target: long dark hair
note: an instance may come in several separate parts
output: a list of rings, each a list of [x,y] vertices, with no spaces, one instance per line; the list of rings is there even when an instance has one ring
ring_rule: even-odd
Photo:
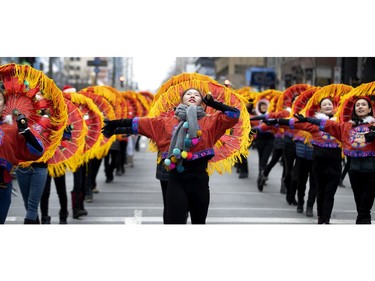
[[[0,81],[0,93],[3,97],[4,101],[4,104],[6,104],[6,97],[4,91],[5,93],[5,88],[3,83],[4,82]]]
[[[360,97],[354,102],[353,106],[351,119],[355,124],[355,126],[357,126],[364,121],[363,120],[363,119],[359,117],[358,116],[355,111],[355,108],[357,101],[361,99],[366,100],[366,101],[368,105],[371,110],[367,116],[373,116],[373,108],[371,100],[367,97],[366,96],[364,97]]]

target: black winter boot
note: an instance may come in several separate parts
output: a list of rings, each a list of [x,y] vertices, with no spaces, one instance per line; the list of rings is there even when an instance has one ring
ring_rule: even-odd
[[[280,193],[283,194],[287,194],[287,191],[284,180],[282,178],[281,180],[281,184]]]
[[[79,194],[76,193],[78,192],[71,191],[72,207],[73,213],[72,215],[74,219],[78,219],[81,216],[86,215],[84,211],[79,209],[80,203],[80,198]]]
[[[87,215],[88,213],[86,209],[85,210],[84,205],[85,194],[84,192],[80,192],[79,197],[79,210],[82,211],[83,215]]]
[[[39,224],[39,223],[37,220],[33,220],[25,218],[24,220],[24,224]]]
[[[356,224],[371,224],[371,219],[367,218],[357,218],[356,220]]]
[[[306,206],[306,216],[309,217],[313,217],[313,206]]]
[[[41,224],[51,224],[51,217],[49,216],[42,216],[41,220]]]
[[[318,224],[330,224],[330,219],[328,218],[318,217]]]
[[[69,212],[68,211],[64,212],[63,213],[60,209],[59,216],[59,224],[67,224],[67,218],[69,214]]]
[[[303,213],[303,205],[305,204],[301,203],[298,202],[297,207],[297,213]]]

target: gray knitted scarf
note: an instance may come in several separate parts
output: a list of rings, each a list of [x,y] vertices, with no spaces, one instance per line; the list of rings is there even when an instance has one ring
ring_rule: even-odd
[[[179,104],[175,112],[175,115],[180,121],[175,130],[172,137],[168,153],[168,159],[173,155],[173,149],[178,148],[182,151],[189,151],[189,147],[186,147],[185,140],[187,134],[190,139],[197,137],[198,124],[198,120],[207,115],[206,114],[202,106],[198,106],[192,105],[188,106],[184,104]],[[187,121],[188,125],[187,131],[182,125]]]

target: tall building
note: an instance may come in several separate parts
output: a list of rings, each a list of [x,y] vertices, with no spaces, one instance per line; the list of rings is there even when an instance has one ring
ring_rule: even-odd
[[[267,66],[274,67],[277,73],[277,85],[278,89],[282,90],[296,83],[304,83],[316,86],[323,86],[335,83],[336,84],[343,83],[354,87],[364,83],[375,81],[375,58],[357,57],[290,57],[286,58],[281,57],[277,58],[267,58]]]
[[[124,78],[125,79],[123,84],[125,90],[138,90],[138,86],[134,81],[133,62],[133,58],[131,57],[124,57],[123,60],[123,64],[122,75]]]
[[[194,57],[176,57],[175,65],[176,73],[179,74],[185,72],[194,72],[196,71],[195,64],[196,58]]]
[[[200,74],[208,76],[214,79],[216,79],[215,66],[215,58],[213,57],[197,57],[195,61],[195,66],[196,70],[195,71]]]

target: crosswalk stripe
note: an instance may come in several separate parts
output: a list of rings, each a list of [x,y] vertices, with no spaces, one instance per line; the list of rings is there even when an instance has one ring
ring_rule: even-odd
[[[268,217],[263,218],[257,217],[209,217],[206,221],[207,224],[317,224],[317,218],[310,218],[306,217],[296,218]],[[80,222],[87,224],[88,223],[93,223],[91,224],[99,223],[103,224],[107,223],[126,224],[146,224],[151,223],[158,224],[162,224],[162,217],[116,217],[95,217],[85,216],[78,219],[68,219],[68,224],[80,224]],[[351,220],[337,219],[331,219],[331,224],[355,224],[355,219]],[[6,221],[11,223],[22,222],[24,218],[22,217],[14,217],[10,216],[12,217],[7,217]],[[56,217],[51,217],[51,223],[56,225],[59,221],[59,219],[56,215]]]
[[[281,212],[288,212],[296,210],[292,207],[281,208],[259,207],[210,207],[208,212],[219,211],[249,211],[272,212],[276,211]],[[105,206],[91,206],[85,205],[85,209],[89,211],[90,210],[151,210],[161,210],[164,208],[161,206]],[[349,213],[356,214],[356,210],[334,209],[333,213]],[[50,213],[54,213],[60,209],[57,207],[51,207],[49,210]],[[25,209],[22,207],[14,207],[14,209]]]

